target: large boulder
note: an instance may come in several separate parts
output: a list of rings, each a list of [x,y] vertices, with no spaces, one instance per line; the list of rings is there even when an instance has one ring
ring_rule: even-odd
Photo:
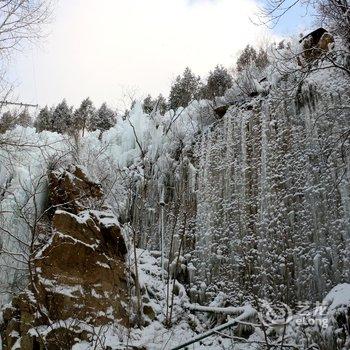
[[[124,325],[128,325],[128,316],[125,307],[127,303],[127,281],[125,273],[125,262],[126,246],[119,227],[112,214],[107,212],[89,211],[82,212],[79,216],[58,209],[53,218],[53,234],[49,243],[40,251],[35,260],[38,281],[37,285],[41,303],[45,305],[51,320],[58,320],[67,319],[73,316],[82,320],[89,319],[89,324],[100,325],[117,319]]]
[[[102,206],[103,200],[103,193],[100,185],[89,179],[82,167],[75,167],[51,173],[49,187],[51,204],[56,209],[50,219],[50,231],[39,234],[41,243],[34,249],[28,289],[14,299],[4,312],[4,323],[1,331],[4,349],[20,348],[24,350],[43,349],[70,349],[74,343],[84,340],[89,340],[93,336],[88,329],[114,323],[129,327],[127,276],[126,272],[125,259],[127,248],[117,220],[111,211]],[[39,330],[45,330],[41,335]]]

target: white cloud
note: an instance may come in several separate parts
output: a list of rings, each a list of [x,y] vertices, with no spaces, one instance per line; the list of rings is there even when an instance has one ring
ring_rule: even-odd
[[[112,105],[117,105],[122,94],[123,87],[131,86],[137,88],[140,94],[150,93],[155,95],[160,92],[167,94],[172,79],[188,65],[198,74],[204,75],[217,64],[232,65],[237,52],[250,42],[256,42],[258,38],[265,35],[263,28],[254,26],[248,18],[258,11],[255,1],[245,0],[100,0],[61,0],[56,11],[56,18],[52,24],[51,33],[41,46],[18,57],[14,63],[10,73],[21,82],[16,91],[20,99],[41,104],[54,104],[66,97],[69,103],[77,105],[84,97],[89,96],[98,104],[105,100]]]

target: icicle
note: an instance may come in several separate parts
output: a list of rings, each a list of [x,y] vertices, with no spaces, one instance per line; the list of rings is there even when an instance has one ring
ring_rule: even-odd
[[[268,124],[269,112],[267,103],[263,101],[262,105],[261,118],[262,125],[261,130],[262,137],[261,146],[261,180],[260,178],[261,196],[260,219],[263,226],[265,219],[265,214],[267,210],[267,190],[268,186],[267,181],[267,171],[268,149],[268,138],[267,134],[268,130]]]
[[[160,198],[160,202],[159,202],[161,210],[161,215],[160,219],[161,223],[160,222],[161,232],[161,265],[162,277],[162,281],[164,284],[164,258],[165,260],[164,251],[164,208],[165,204],[164,197],[164,187],[162,187]]]

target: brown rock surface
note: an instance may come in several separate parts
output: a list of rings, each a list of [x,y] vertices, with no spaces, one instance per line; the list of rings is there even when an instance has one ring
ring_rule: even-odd
[[[49,175],[49,185],[50,191],[49,195],[52,205],[61,207],[73,213],[77,213],[94,205],[103,199],[103,193],[100,185],[88,178],[84,169],[78,166],[72,166],[66,170],[56,171],[52,171]]]
[[[320,39],[318,46],[322,51],[327,52],[330,50],[330,46],[334,43],[334,39],[333,36],[329,33],[324,33]]]
[[[329,51],[331,47],[334,42],[334,36],[322,28],[318,28],[300,40],[300,43],[302,43],[303,51],[301,57],[298,57],[298,65],[302,66],[304,65],[303,60],[309,63],[321,57]]]
[[[124,256],[126,252],[125,243],[117,224],[104,225],[101,216],[103,212],[85,212],[79,216],[63,211],[57,211],[53,218],[53,235],[49,244],[43,248],[36,260],[36,266],[38,273],[38,288],[40,292],[41,301],[46,307],[51,320],[67,319],[73,315],[79,319],[89,319],[91,324],[98,325],[103,324],[114,319],[119,319],[122,324],[127,325],[128,321],[127,314],[122,304],[127,302],[127,283],[125,273],[125,263]],[[114,219],[111,214],[110,219]]]
[[[34,274],[30,289],[13,299],[11,306],[5,310],[2,334],[4,349],[10,349],[18,341],[22,350],[41,349],[44,341],[46,349],[70,349],[75,342],[89,338],[89,334],[80,328],[80,322],[92,326],[99,326],[114,322],[126,326],[130,324],[126,308],[128,304],[127,283],[125,264],[126,245],[116,218],[110,211],[91,210],[90,208],[98,208],[103,197],[101,187],[88,179],[83,170],[77,166],[60,172],[52,172],[50,176],[50,197],[52,204],[58,208],[53,215],[51,223],[51,231],[46,233],[45,243],[37,250],[32,263]],[[51,330],[43,339],[28,331],[37,326],[50,326]],[[63,325],[58,327],[51,326],[58,323]],[[64,327],[68,322],[70,327]]]

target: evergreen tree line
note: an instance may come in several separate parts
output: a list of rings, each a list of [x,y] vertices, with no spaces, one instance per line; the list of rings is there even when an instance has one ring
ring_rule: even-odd
[[[214,70],[210,71],[206,80],[201,79],[201,77],[193,73],[187,66],[182,74],[177,76],[170,89],[168,101],[161,95],[157,98],[153,100],[150,94],[143,100],[143,108],[145,112],[150,113],[155,107],[162,113],[167,110],[171,109],[175,110],[180,107],[187,107],[191,101],[205,99],[215,101],[216,97],[224,96],[225,92],[233,86],[236,78],[248,69],[254,68],[259,72],[263,71],[269,62],[266,50],[262,48],[258,50],[248,44],[238,58],[236,64],[234,77],[229,70],[221,65],[217,65]]]
[[[33,123],[32,119],[27,109],[26,108],[20,112],[16,111],[7,111],[4,113],[0,119],[0,133],[4,133],[8,130],[12,129],[17,125],[19,125],[25,127],[31,126]]]
[[[83,135],[86,130],[91,131],[99,130],[103,132],[115,125],[117,116],[116,112],[109,108],[105,102],[97,110],[90,99],[86,98],[82,102],[79,108],[75,109],[67,104],[65,99],[56,106],[50,107],[46,106],[40,110],[34,122],[27,108],[20,112],[16,111],[7,111],[0,117],[0,133],[3,133],[14,128],[17,124],[24,127],[33,126],[40,132],[45,130],[55,132],[73,134],[81,131]]]
[[[79,108],[75,109],[67,104],[65,99],[55,107],[48,108],[47,106],[41,109],[34,123],[34,125],[38,131],[46,130],[61,133],[73,134],[77,132],[82,132],[83,136],[86,130],[91,131],[99,130],[102,132],[107,130],[116,124],[116,112],[109,108],[106,103],[102,104],[99,109],[96,109],[90,99],[86,98],[82,102]]]
[[[192,100],[198,100],[202,99],[215,100],[215,97],[223,96],[227,89],[231,88],[233,84],[233,80],[232,76],[226,68],[220,65],[217,65],[214,70],[210,72],[206,81],[203,81],[200,76],[195,75],[190,68],[187,66],[182,74],[177,76],[170,89],[169,97],[167,101],[161,94],[155,100],[149,95],[143,100],[143,108],[146,113],[150,113],[155,107],[162,113],[167,110],[171,109],[175,110],[180,107],[187,107]]]
[[[27,109],[20,112],[10,111],[5,112],[0,119],[0,134],[15,127],[15,125],[28,126],[34,126],[39,132],[45,130],[55,132],[72,134],[80,132],[84,135],[85,131],[94,131],[99,130],[103,132],[115,125],[117,118],[117,113],[108,107],[105,102],[97,110],[89,97],[82,101],[80,107],[75,109],[67,104],[65,99],[56,106],[50,107],[46,106],[42,108],[34,121],[34,123]],[[180,107],[187,107],[194,100],[205,99],[215,101],[216,98],[224,95],[226,91],[232,87],[234,83],[234,79],[231,73],[226,68],[221,65],[217,65],[214,70],[210,71],[206,80],[201,79],[201,77],[194,74],[190,68],[186,67],[182,75],[178,75],[172,84],[170,90],[169,97],[167,100],[161,93],[156,99],[149,95],[144,99],[142,104],[144,112],[148,114],[155,110],[162,114],[171,109],[175,110]],[[267,66],[268,62],[267,54],[265,50],[261,49],[257,51],[252,47],[248,45],[242,52],[236,63],[236,71],[238,75],[250,67],[255,66],[261,71]],[[125,110],[124,117],[129,113]]]

